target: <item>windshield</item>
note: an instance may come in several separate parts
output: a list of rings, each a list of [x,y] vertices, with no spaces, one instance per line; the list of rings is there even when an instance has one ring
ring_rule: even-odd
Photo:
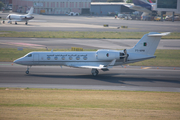
[[[24,56],[26,57],[32,57],[32,54],[28,54],[26,55]]]

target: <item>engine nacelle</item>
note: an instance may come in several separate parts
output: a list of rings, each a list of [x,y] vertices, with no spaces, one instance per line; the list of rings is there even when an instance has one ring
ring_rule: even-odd
[[[96,58],[99,60],[108,60],[119,59],[120,57],[120,55],[118,51],[110,50],[98,50],[96,53]]]

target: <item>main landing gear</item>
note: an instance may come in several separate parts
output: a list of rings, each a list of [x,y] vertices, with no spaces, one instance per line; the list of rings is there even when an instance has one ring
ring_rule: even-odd
[[[97,69],[92,69],[91,72],[93,76],[97,76],[99,72]]]
[[[32,66],[27,66],[27,71],[24,72],[27,74],[29,74],[29,70],[31,67]]]
[[[27,25],[28,24],[27,20],[25,24]]]
[[[17,25],[17,22],[14,23]]]

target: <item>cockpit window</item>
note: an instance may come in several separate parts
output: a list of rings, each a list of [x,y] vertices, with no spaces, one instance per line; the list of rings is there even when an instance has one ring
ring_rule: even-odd
[[[27,57],[32,57],[32,54],[28,54],[30,55],[27,55]]]

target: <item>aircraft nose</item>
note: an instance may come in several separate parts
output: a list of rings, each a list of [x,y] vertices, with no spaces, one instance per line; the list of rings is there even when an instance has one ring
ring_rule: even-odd
[[[21,60],[19,59],[15,59],[17,60],[12,61],[17,64],[21,64]]]

